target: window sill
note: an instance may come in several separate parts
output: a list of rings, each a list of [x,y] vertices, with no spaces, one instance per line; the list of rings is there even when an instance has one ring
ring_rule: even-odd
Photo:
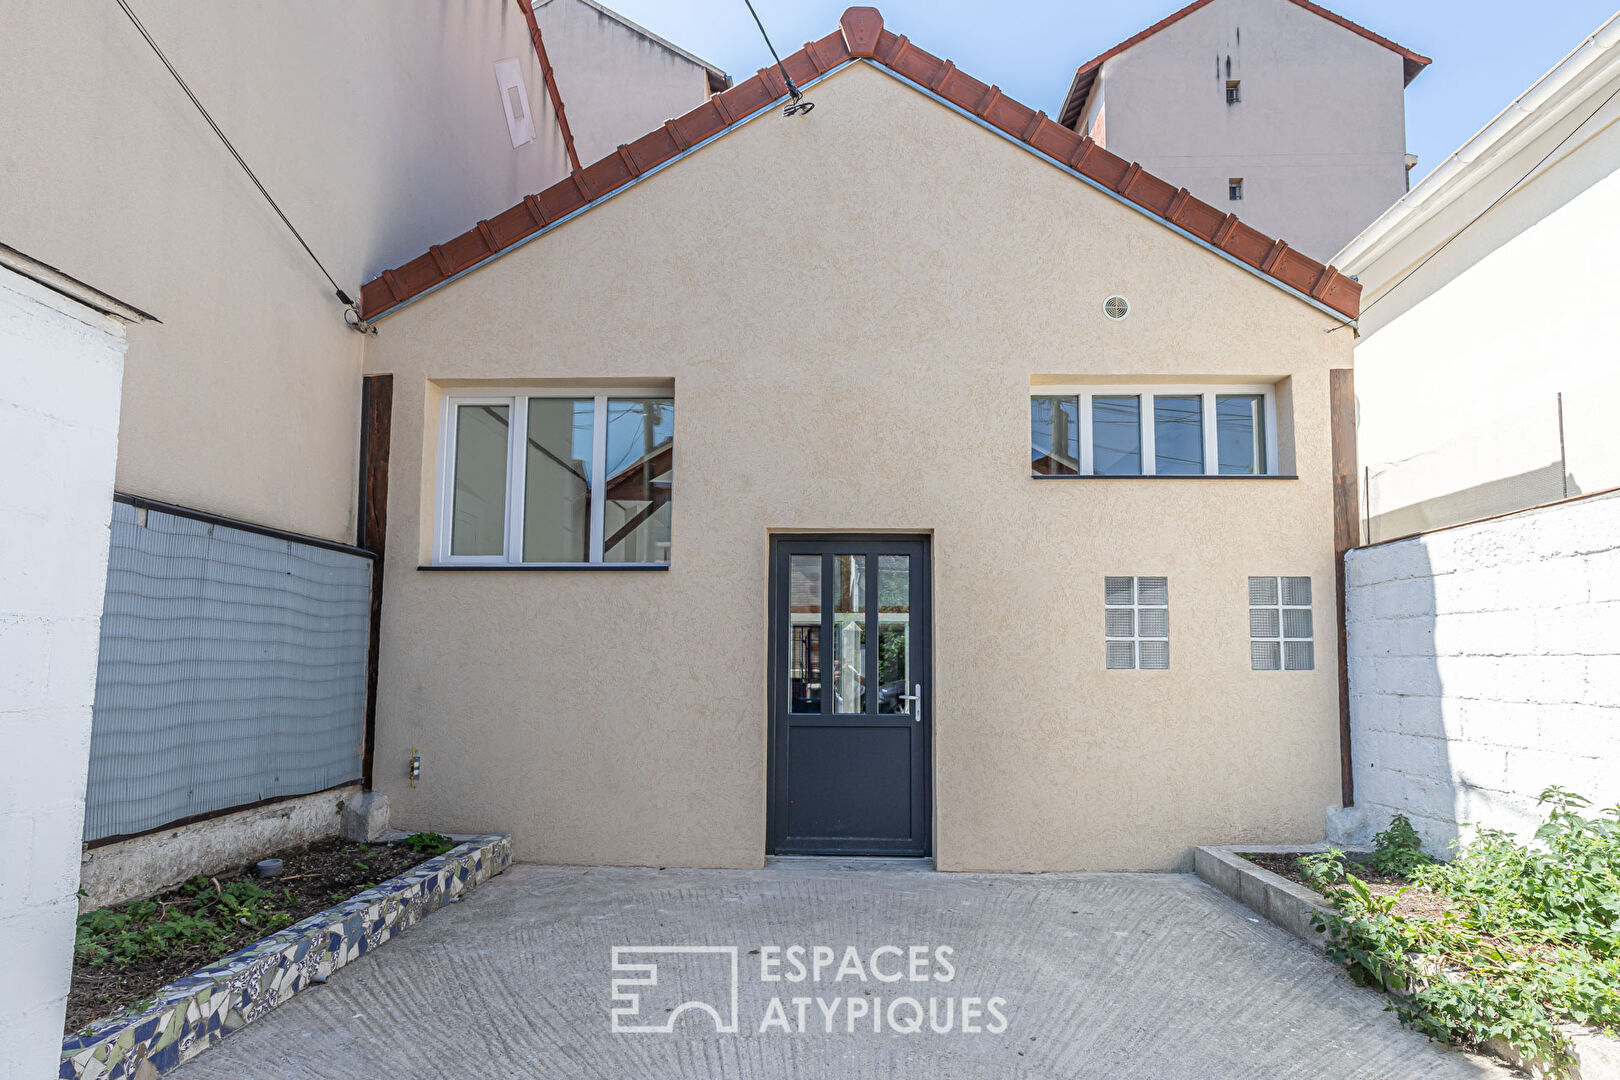
[[[1223,474],[1141,475],[1061,475],[1031,474],[1032,479],[1044,481],[1180,481],[1256,481],[1299,480],[1298,474],[1241,474],[1237,475]]]
[[[418,571],[485,572],[493,571],[522,572],[560,572],[583,571],[592,572],[655,571],[668,571],[671,567],[666,563],[584,563],[562,564],[469,564],[441,564],[419,565]]]

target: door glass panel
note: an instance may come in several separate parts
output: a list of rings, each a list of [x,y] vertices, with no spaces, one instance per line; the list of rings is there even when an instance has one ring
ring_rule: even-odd
[[[1204,445],[1201,395],[1163,395],[1154,397],[1154,431],[1156,472],[1160,475],[1199,475],[1204,473]]]
[[[457,405],[455,442],[454,485],[451,540],[451,555],[502,556],[505,548],[509,405]]]
[[[1224,475],[1264,474],[1267,470],[1265,451],[1266,438],[1264,424],[1263,397],[1259,395],[1218,395],[1216,401],[1217,440],[1220,473]]]
[[[820,645],[822,602],[822,557],[818,555],[793,555],[790,559],[788,594],[790,630],[789,649],[790,711],[796,713],[821,713],[822,691]]]
[[[529,398],[524,489],[523,558],[524,562],[583,562],[590,558],[591,461],[595,403],[592,399]]]
[[[904,699],[912,693],[910,590],[910,557],[903,555],[884,555],[879,557],[878,660],[879,668],[878,709],[880,713],[910,713],[914,702]]]
[[[1100,396],[1092,397],[1093,429],[1093,472],[1097,475],[1139,475],[1142,470],[1141,454],[1140,399],[1135,396]]]
[[[833,645],[834,713],[864,713],[866,709],[866,616],[865,601],[868,557],[863,555],[837,555],[833,557],[834,573],[834,608]]]
[[[609,562],[669,563],[670,557],[673,467],[673,401],[669,399],[610,399],[607,403],[606,465],[604,472],[604,561]]]

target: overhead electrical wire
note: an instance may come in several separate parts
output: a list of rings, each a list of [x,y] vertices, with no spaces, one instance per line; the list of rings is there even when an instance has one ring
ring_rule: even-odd
[[[784,116],[790,116],[807,114],[815,108],[814,103],[803,99],[802,93],[787,72],[750,0],[744,1],[759,29],[783,79],[791,99],[790,104],[784,108]]]
[[[355,302],[336,281],[231,142],[200,101],[143,25],[126,0],[116,0],[119,6],[250,180],[315,264],[334,290],[336,298],[347,307],[359,313]]]
[[[1359,313],[1358,319],[1364,316],[1386,298],[1400,285],[1413,276],[1466,231],[1517,190],[1552,157],[1620,94],[1618,87],[1572,129],[1522,176],[1453,233],[1433,251],[1395,281]],[[1342,323],[1326,329],[1329,334],[1350,324]]]

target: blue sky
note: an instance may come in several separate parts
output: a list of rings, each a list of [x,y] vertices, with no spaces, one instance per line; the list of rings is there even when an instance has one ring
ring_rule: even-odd
[[[1420,156],[1414,179],[1426,174],[1613,13],[1613,0],[1326,0],[1324,6],[1434,60],[1407,90],[1408,150]],[[994,0],[877,0],[888,25],[1023,102],[1055,114],[1077,66],[1179,8],[1185,0]],[[738,77],[747,77],[770,60],[743,0],[605,0],[608,6]],[[754,0],[777,49],[785,54],[833,29],[847,4],[836,0]]]

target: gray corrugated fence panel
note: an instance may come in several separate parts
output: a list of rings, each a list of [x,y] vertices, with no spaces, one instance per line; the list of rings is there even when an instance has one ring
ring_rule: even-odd
[[[121,501],[115,504],[93,721],[84,838],[88,840],[143,831],[175,820],[279,796],[316,792],[361,776],[372,562],[360,556],[151,510],[143,512]]]

